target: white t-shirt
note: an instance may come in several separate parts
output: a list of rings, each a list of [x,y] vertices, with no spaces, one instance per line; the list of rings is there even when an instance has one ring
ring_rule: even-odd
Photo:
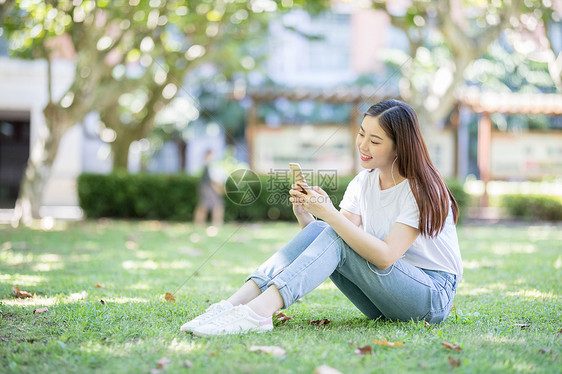
[[[385,190],[380,190],[379,177],[379,169],[362,171],[350,182],[339,207],[362,217],[362,228],[367,232],[382,240],[386,238],[394,224],[399,222],[418,229],[419,222],[419,210],[407,179],[395,186]],[[435,238],[419,235],[410,248],[405,252],[403,259],[414,266],[424,269],[445,271],[456,275],[461,280],[463,269],[456,229],[451,208],[442,231]]]

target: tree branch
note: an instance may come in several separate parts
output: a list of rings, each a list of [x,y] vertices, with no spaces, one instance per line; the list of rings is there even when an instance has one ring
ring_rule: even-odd
[[[47,53],[45,53],[46,57],[47,69],[47,82],[48,102],[50,103],[54,103],[53,99],[52,84],[53,86],[52,77],[52,63],[50,55]]]
[[[549,21],[547,17],[543,16],[542,20],[545,33],[545,37],[548,44],[549,49],[551,53],[550,57],[550,61],[548,61],[548,70],[551,77],[558,91],[562,93],[562,51],[557,56],[552,45],[549,32],[550,28]]]
[[[0,25],[3,24],[3,21],[6,16],[10,11],[14,4],[15,0],[4,0],[2,6],[0,6]]]

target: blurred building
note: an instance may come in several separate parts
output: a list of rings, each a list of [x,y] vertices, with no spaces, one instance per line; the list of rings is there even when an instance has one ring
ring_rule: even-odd
[[[40,131],[44,131],[45,123],[42,111],[48,101],[47,84],[47,65],[45,61],[11,59],[4,54],[0,59],[0,210],[13,208],[19,189],[20,183],[32,146]],[[76,179],[82,173],[109,173],[113,169],[109,145],[101,140],[99,134],[99,116],[93,112],[66,133],[63,138],[52,171],[52,175],[45,189],[43,203],[46,212],[52,207],[69,207],[69,215],[75,214],[73,207],[79,206],[76,188]],[[197,172],[206,150],[211,148],[220,156],[224,148],[224,134],[220,126],[191,129],[195,140],[184,156],[186,171]],[[161,148],[147,163],[146,171],[152,172],[175,173],[181,170],[180,151],[171,142],[164,144]],[[63,58],[53,63],[53,96],[60,97],[71,83],[71,78],[74,73],[73,63]],[[137,173],[141,168],[141,153],[145,144],[136,141],[130,148],[129,170]]]
[[[19,189],[20,182],[32,145],[37,138],[39,131],[44,131],[44,119],[42,111],[47,102],[47,67],[45,61],[31,61],[12,59],[5,56],[0,56],[0,189],[0,202],[2,208],[12,208]],[[65,136],[61,144],[51,179],[45,192],[45,205],[77,205],[75,182],[76,178],[82,170],[83,140],[81,127],[75,126]],[[60,96],[71,82],[70,78],[73,74],[73,63],[61,59],[53,65],[53,94]]]
[[[268,77],[278,86],[271,89],[261,89],[258,85],[247,93],[256,107],[249,111],[247,138],[251,167],[262,173],[287,167],[287,161],[300,161],[303,167],[314,170],[335,170],[341,175],[355,174],[360,167],[354,141],[362,114],[370,105],[387,98],[399,97],[397,86],[399,75],[388,70],[380,57],[383,50],[390,47],[408,50],[408,41],[403,32],[392,27],[388,16],[383,12],[356,7],[352,2],[335,2],[332,12],[313,17],[304,11],[290,12],[271,24],[269,39]],[[433,133],[428,145],[433,159],[442,174],[448,177],[456,175],[456,133],[451,127]]]

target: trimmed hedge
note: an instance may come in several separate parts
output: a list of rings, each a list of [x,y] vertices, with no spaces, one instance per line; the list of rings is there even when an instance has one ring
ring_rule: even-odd
[[[457,223],[460,224],[463,220],[466,215],[466,212],[469,201],[469,194],[464,191],[464,186],[459,180],[455,179],[447,179],[446,183],[457,203],[459,208],[459,215]]]
[[[529,220],[533,219],[547,221],[562,221],[562,202],[560,199],[553,196],[543,195],[534,195],[514,194],[512,195],[504,195],[501,200],[501,206],[505,208],[509,215],[518,217],[522,217]]]
[[[87,217],[92,218],[106,217],[181,220],[193,220],[193,210],[197,202],[197,177],[179,174],[175,175],[131,174],[123,172],[117,172],[108,175],[92,174],[81,174],[78,179],[78,195],[80,205]]]
[[[150,174],[129,174],[122,171],[106,175],[96,174],[81,174],[78,179],[78,193],[80,205],[87,217],[92,218],[106,217],[173,220],[189,221],[193,219],[193,214],[197,201],[197,177],[181,174],[172,175]],[[290,182],[277,181],[273,184],[270,176],[260,176],[261,192],[257,200],[250,205],[238,205],[225,197],[225,221],[295,220],[289,199]],[[320,185],[330,196],[336,207],[342,199],[346,188],[353,176],[337,178],[337,183]],[[458,181],[447,181],[448,185],[459,204],[461,211],[461,216],[467,201],[467,195]]]
[[[259,176],[261,183],[262,189],[257,201],[249,205],[241,206],[234,203],[230,199],[225,199],[226,203],[225,212],[225,220],[243,220],[248,221],[271,220],[296,220],[292,210],[292,204],[288,200],[290,196],[288,192],[290,190],[291,182],[276,181],[272,187],[272,180],[270,176]],[[354,177],[338,177],[336,183],[326,184],[319,184],[329,195],[333,203],[337,206],[342,199],[346,188],[349,183]]]

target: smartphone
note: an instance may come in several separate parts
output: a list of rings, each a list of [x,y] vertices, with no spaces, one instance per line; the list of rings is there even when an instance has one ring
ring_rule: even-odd
[[[301,184],[306,184],[304,185],[308,186],[301,167],[300,164],[296,163],[289,163],[289,166],[294,178],[295,183],[297,182],[301,182]],[[306,189],[302,189],[303,193],[307,194],[307,193]]]

